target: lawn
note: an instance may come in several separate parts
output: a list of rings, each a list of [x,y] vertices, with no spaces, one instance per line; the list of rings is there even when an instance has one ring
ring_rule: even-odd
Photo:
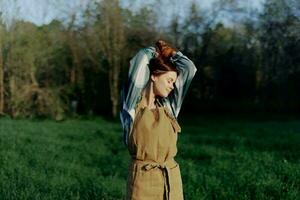
[[[128,152],[122,142],[121,127],[118,122],[110,122],[101,118],[85,119],[71,119],[60,122],[48,120],[13,120],[1,117],[0,122],[0,199],[50,199],[103,199],[107,200],[118,199],[125,199],[127,170],[129,158]],[[197,117],[180,121],[182,132],[179,136],[177,161],[180,165],[184,188],[185,200],[218,199],[289,199],[294,200],[300,197],[300,120],[294,119],[283,120],[279,119],[267,120],[219,117]]]

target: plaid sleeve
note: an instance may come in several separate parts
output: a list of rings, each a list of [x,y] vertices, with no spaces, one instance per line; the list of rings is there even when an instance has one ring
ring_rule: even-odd
[[[171,59],[171,60],[175,65],[179,73],[177,80],[176,80],[174,89],[171,94],[170,94],[166,100],[167,101],[166,103],[170,110],[171,110],[174,117],[177,118],[183,101],[191,82],[197,70],[193,62],[180,52],[178,51]]]
[[[155,52],[155,47],[149,47],[140,50],[130,61],[130,65],[129,70],[127,83],[123,85],[123,88],[121,92],[121,104],[120,117],[123,128],[124,134],[124,141],[127,146],[128,142],[128,135],[131,130],[132,123],[135,117],[135,108],[136,104],[140,98],[142,91],[148,82],[150,76],[150,72],[148,66],[150,59],[154,58]]]

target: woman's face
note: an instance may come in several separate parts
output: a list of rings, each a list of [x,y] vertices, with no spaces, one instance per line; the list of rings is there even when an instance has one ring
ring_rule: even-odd
[[[155,96],[167,97],[174,88],[174,84],[177,78],[177,73],[174,71],[168,71],[168,72],[158,75],[151,75],[151,78],[153,82],[153,89]]]

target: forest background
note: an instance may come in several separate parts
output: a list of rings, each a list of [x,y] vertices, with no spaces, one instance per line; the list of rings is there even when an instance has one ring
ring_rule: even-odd
[[[183,106],[182,113],[197,114],[228,112],[245,113],[298,113],[300,109],[300,55],[300,2],[295,0],[266,0],[254,7],[250,1],[226,0],[213,1],[209,7],[201,1],[188,1],[184,3],[185,10],[177,10],[184,4],[177,1],[154,1],[142,4],[138,1],[129,1],[125,2],[117,0],[105,1],[81,1],[79,13],[78,8],[60,6],[61,1],[48,2],[47,6],[57,8],[60,17],[53,18],[49,23],[36,23],[20,18],[19,14],[25,12],[18,0],[10,2],[9,10],[5,1],[1,1],[0,46],[0,113],[5,116],[18,117],[49,117],[60,120],[72,115],[99,115],[109,117],[117,117],[119,108],[119,95],[122,84],[126,79],[130,60],[141,47],[153,46],[157,39],[164,39],[193,60],[198,70]],[[43,12],[45,19],[49,12],[45,7]],[[169,4],[171,9],[166,10]]]

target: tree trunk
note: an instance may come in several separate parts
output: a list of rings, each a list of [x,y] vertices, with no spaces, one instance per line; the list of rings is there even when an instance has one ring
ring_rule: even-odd
[[[17,117],[17,111],[15,107],[15,102],[14,104],[16,97],[16,83],[15,76],[12,74],[9,78],[9,87],[10,95],[9,100],[10,102],[11,116],[15,117],[16,115]]]
[[[0,46],[0,115],[4,114],[4,67],[3,63],[2,50]]]
[[[112,105],[112,113],[113,117],[117,117],[119,105],[119,82],[121,67],[122,66],[123,52],[125,44],[124,28],[124,24],[121,12],[121,8],[118,0],[113,0],[115,1],[104,2],[102,9],[102,21],[101,23],[102,27],[100,37],[101,47],[104,54],[107,57],[109,66],[108,74],[109,76],[110,98]]]
[[[119,97],[118,92],[118,78],[119,77],[115,76],[119,74],[113,72],[113,70],[110,70],[109,73],[110,81],[109,79],[110,91],[110,97],[112,104],[112,113],[113,117],[116,117],[118,112]],[[118,67],[114,67],[112,68],[116,68]]]

